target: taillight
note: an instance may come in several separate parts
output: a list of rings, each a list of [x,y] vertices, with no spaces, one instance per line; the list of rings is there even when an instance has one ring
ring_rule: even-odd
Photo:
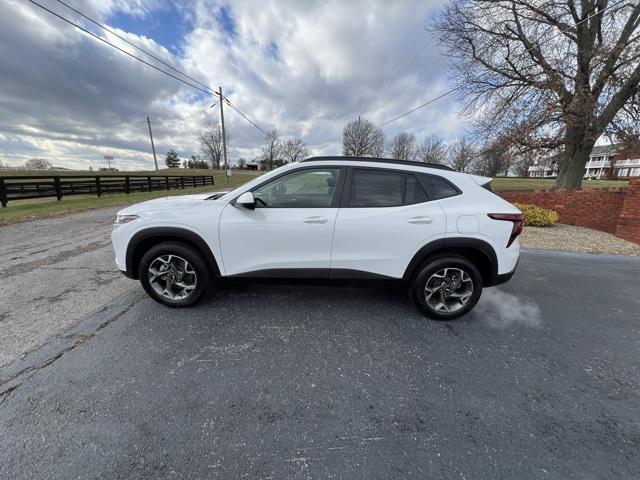
[[[502,213],[491,213],[487,215],[494,220],[512,221],[513,225],[511,235],[507,244],[507,248],[508,248],[522,231],[523,230],[525,217],[523,213],[508,213],[510,214]]]

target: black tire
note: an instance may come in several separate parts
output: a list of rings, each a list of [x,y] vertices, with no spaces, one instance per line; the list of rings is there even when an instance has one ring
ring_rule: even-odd
[[[168,242],[156,245],[149,249],[141,258],[138,271],[141,284],[150,297],[156,301],[166,306],[179,308],[191,306],[197,303],[205,293],[212,288],[212,278],[205,259],[197,249],[189,245],[176,242]],[[187,276],[183,270],[184,279],[189,279],[190,283],[195,283],[195,288],[187,292],[181,287],[175,288],[171,286],[172,292],[179,289],[185,297],[171,299],[156,291],[149,277],[149,268],[158,258],[168,256],[168,254],[187,261],[194,273]],[[154,282],[156,287],[160,286],[158,282]],[[195,276],[195,282],[191,281]]]
[[[476,266],[466,258],[454,254],[433,259],[427,263],[418,271],[411,286],[411,295],[414,302],[428,318],[439,320],[452,320],[468,313],[477,303],[481,295],[483,287],[482,277]],[[446,268],[456,269],[465,272],[468,276],[464,283],[466,287],[460,283],[456,290],[451,291],[456,295],[469,295],[464,304],[457,307],[457,303],[463,304],[461,299],[445,297],[447,302],[446,306],[440,301],[441,308],[436,309],[428,302],[425,288],[428,281],[430,281],[430,288],[439,281],[439,277],[431,277]],[[462,277],[454,271],[447,274],[458,278]],[[457,284],[447,277],[448,286]],[[438,293],[432,295],[432,304],[440,299],[434,296]],[[458,308],[454,311],[447,312],[443,308]],[[467,282],[470,277],[472,285]],[[441,285],[438,291],[444,289]],[[440,283],[447,284],[444,280]]]

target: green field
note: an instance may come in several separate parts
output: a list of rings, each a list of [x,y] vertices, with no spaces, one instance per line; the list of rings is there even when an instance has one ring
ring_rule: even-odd
[[[126,205],[154,198],[172,195],[181,195],[231,189],[243,184],[256,177],[257,172],[234,171],[228,182],[223,171],[215,170],[175,169],[164,169],[157,172],[112,172],[111,175],[141,174],[178,175],[213,175],[215,185],[206,187],[165,190],[149,192],[141,192],[129,194],[118,194],[104,195],[100,197],[87,195],[67,196],[60,201],[49,198],[9,201],[7,208],[0,208],[0,225],[14,223],[39,218],[43,218],[111,206]],[[98,174],[94,172],[65,172],[19,171],[3,172],[0,176],[43,176],[56,174],[81,177]],[[100,172],[101,175],[108,172]]]

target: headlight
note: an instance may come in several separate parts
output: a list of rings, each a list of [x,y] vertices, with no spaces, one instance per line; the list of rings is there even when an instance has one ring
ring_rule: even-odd
[[[114,227],[124,224],[128,223],[139,218],[139,216],[137,215],[117,215],[114,221]]]

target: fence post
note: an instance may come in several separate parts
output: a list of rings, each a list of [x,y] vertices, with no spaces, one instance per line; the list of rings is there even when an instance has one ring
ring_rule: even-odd
[[[101,195],[101,189],[100,176],[96,176],[96,188],[97,196],[100,197]]]
[[[181,189],[184,189],[185,188],[184,177],[185,176],[181,176]]]
[[[6,208],[8,202],[7,197],[6,186],[4,182],[4,178],[0,178],[0,201],[2,205],[2,208]]]
[[[165,184],[166,190],[170,190],[169,179],[169,177],[167,176],[165,176]]]
[[[148,187],[148,191],[152,191],[152,185],[151,178],[149,175],[147,178]]]
[[[197,177],[193,176],[192,175],[191,180],[192,178],[193,188],[196,188],[196,178]]]
[[[60,201],[62,197],[62,193],[60,185],[60,177],[58,176],[54,176],[54,188],[56,195],[57,201]]]
[[[214,181],[214,177],[212,176],[210,176],[211,180],[211,185],[213,186],[215,184]]]
[[[125,176],[125,193],[128,194],[130,193],[130,178],[127,174],[127,176]]]

